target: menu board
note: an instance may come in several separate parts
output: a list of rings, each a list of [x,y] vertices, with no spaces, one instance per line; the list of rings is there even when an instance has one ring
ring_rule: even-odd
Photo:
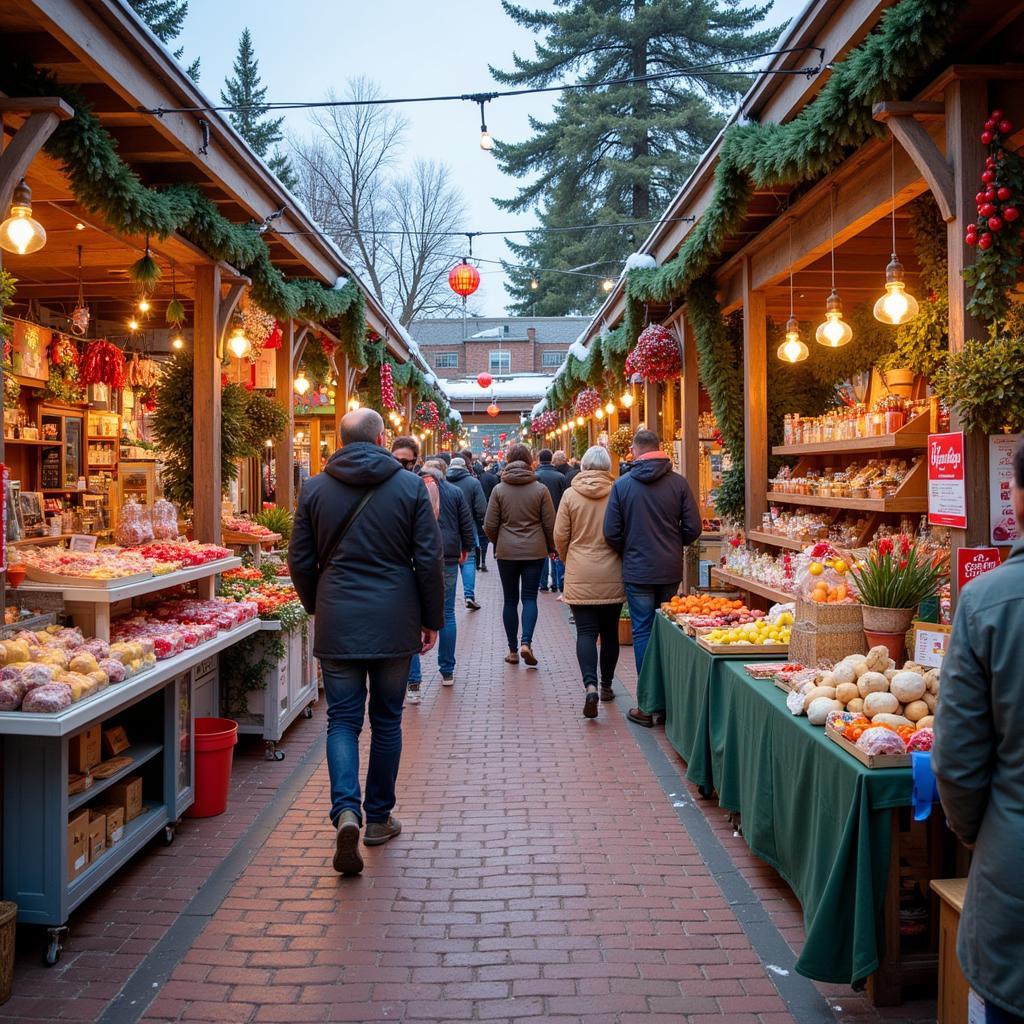
[[[928,435],[928,520],[930,524],[954,528],[967,529],[964,446],[964,434],[960,432]]]
[[[1013,480],[1013,455],[1024,434],[1005,434],[989,436],[989,487],[990,533],[991,544],[1004,545],[1015,543],[1019,535],[1011,498],[1011,487]]]

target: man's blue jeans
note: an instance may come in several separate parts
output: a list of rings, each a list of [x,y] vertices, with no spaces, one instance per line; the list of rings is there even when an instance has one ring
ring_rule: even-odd
[[[475,551],[471,551],[463,564],[459,567],[462,581],[464,596],[465,600],[475,599],[475,585],[477,570]],[[479,538],[477,538],[477,544],[479,544]]]
[[[409,664],[407,657],[355,661],[322,659],[321,664],[328,706],[327,757],[331,789],[331,820],[335,825],[342,811],[351,810],[367,822],[386,822],[395,804],[395,788],[402,747],[401,721]],[[366,713],[367,676],[369,680],[369,711],[371,739],[364,800],[361,795],[359,780],[359,739]]]
[[[633,649],[637,673],[641,670],[650,635],[653,628],[654,616],[661,604],[667,601],[678,592],[678,582],[669,584],[645,585],[625,583],[626,598],[632,623]]]
[[[564,563],[559,559],[553,559],[546,557],[543,563],[540,580],[540,586],[559,590],[563,589],[565,569]]]
[[[459,574],[459,567],[457,563],[445,563],[444,574],[444,624],[439,633],[437,649],[439,671],[446,676],[453,675],[456,663],[455,652],[457,635],[455,615],[455,599]],[[410,684],[422,683],[422,669],[419,655],[413,655],[407,679]]]

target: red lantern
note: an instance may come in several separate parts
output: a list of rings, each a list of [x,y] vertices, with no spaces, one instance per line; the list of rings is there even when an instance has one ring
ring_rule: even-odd
[[[465,298],[472,294],[478,289],[481,280],[479,270],[465,261],[452,268],[448,278],[451,289],[458,295]]]
[[[500,409],[498,405],[492,402],[486,409],[487,414],[492,417],[496,417],[499,413]]]
[[[479,374],[476,379],[478,384],[481,388],[486,389],[492,385],[493,379],[491,375],[485,371]]]

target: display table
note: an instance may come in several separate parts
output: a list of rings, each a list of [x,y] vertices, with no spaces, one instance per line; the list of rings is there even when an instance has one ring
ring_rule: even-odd
[[[879,1004],[899,1001],[904,983],[933,979],[937,961],[931,950],[905,957],[900,952],[900,858],[894,810],[911,805],[911,769],[868,769],[828,739],[823,730],[787,712],[784,693],[767,680],[753,680],[742,669],[753,657],[724,658],[707,653],[669,621],[658,614],[638,686],[638,700],[643,711],[665,710],[667,738],[688,764],[687,777],[707,793],[717,790],[722,808],[741,815],[743,835],[752,851],[778,871],[801,900],[807,938],[796,966],[801,974],[820,981],[858,985],[872,974],[873,994]],[[941,815],[930,819],[929,868],[941,872]]]

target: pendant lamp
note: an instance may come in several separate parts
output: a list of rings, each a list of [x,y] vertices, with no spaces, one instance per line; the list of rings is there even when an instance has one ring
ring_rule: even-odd
[[[915,298],[907,292],[904,277],[904,267],[896,255],[895,177],[894,139],[891,144],[892,239],[892,251],[890,261],[886,268],[885,294],[876,301],[873,311],[874,317],[882,323],[893,325],[901,325],[915,318],[919,311],[919,306]]]
[[[799,322],[795,316],[794,305],[793,263],[792,252],[792,223],[790,223],[789,233],[790,297],[790,315],[787,321],[785,339],[776,352],[779,359],[791,363],[796,363],[808,359],[809,351],[805,343],[801,340],[799,330]]]
[[[852,328],[843,318],[842,304],[836,288],[835,271],[834,187],[830,191],[831,274],[831,293],[827,300],[825,318],[815,331],[815,340],[821,345],[832,348],[842,347],[851,341],[853,336]]]

